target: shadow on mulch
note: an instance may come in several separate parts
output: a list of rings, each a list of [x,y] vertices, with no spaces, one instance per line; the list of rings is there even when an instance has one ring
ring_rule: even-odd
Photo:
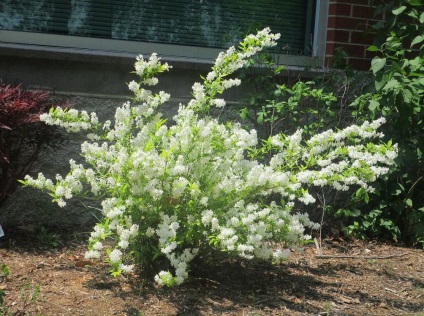
[[[375,283],[370,293],[370,288],[362,285],[374,278],[393,285],[400,282],[409,283],[415,288],[424,289],[424,280],[417,275],[399,274],[389,269],[379,269],[365,262],[359,265],[352,261],[330,260],[316,261],[313,254],[306,255],[299,260],[291,260],[278,266],[260,260],[245,260],[230,257],[218,252],[209,257],[197,259],[192,263],[189,279],[180,286],[171,288],[161,288],[151,282],[133,276],[115,279],[109,276],[107,265],[101,264],[88,268],[94,277],[83,284],[90,289],[111,291],[113,296],[119,297],[130,302],[124,307],[125,315],[131,316],[145,314],[135,302],[146,301],[153,297],[159,302],[175,308],[177,315],[239,315],[241,310],[250,315],[297,315],[325,315],[326,307],[344,297],[350,301],[338,304],[347,308],[338,312],[332,311],[331,315],[363,315],[369,306],[376,306],[387,303],[385,292],[377,294]],[[57,246],[53,247],[53,252],[84,248],[91,228],[68,231],[49,228],[42,233],[40,229],[32,231],[8,228],[5,237],[0,239],[0,248],[15,248],[19,251],[40,254],[52,252],[52,241],[58,241]],[[418,299],[406,302],[404,297],[391,295],[390,300],[390,307],[409,315],[424,311],[424,303]],[[328,245],[327,251],[334,253],[346,253],[348,249],[347,242],[335,246]],[[346,280],[350,276],[355,276],[358,283],[353,286]],[[71,265],[68,269],[79,269]],[[421,254],[416,253],[417,258],[421,258]],[[391,313],[391,309],[387,309],[387,313]],[[380,312],[376,315],[386,315]]]
[[[68,249],[78,245],[85,245],[89,237],[91,231],[91,227],[79,227],[75,228],[65,227],[41,227],[30,225],[26,225],[24,226],[7,226],[3,228],[5,235],[0,240],[0,249],[14,249],[18,251],[26,252],[36,254],[42,254],[43,252],[60,251],[65,248]]]

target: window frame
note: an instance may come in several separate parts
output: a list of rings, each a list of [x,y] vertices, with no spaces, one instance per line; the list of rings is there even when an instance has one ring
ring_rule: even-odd
[[[91,60],[95,57],[108,57],[129,58],[133,59],[139,54],[147,56],[153,53],[157,53],[165,61],[171,62],[175,65],[187,66],[195,64],[199,66],[204,65],[210,66],[222,49],[205,47],[170,44],[162,43],[127,41],[128,40],[110,39],[41,33],[20,31],[0,30],[0,46],[2,52],[7,54],[7,50],[15,55],[41,57],[54,59],[66,57],[71,59],[84,60]],[[322,68],[324,64],[325,44],[328,10],[328,0],[317,0],[315,14],[315,21],[313,39],[312,56],[276,54],[277,62],[291,68]]]

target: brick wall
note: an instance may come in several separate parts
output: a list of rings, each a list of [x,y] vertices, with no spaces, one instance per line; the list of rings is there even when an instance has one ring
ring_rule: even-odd
[[[326,46],[326,51],[325,66],[332,67],[335,50],[339,47],[344,48],[348,55],[347,64],[359,70],[368,70],[370,67],[370,61],[373,55],[365,50],[373,41],[373,34],[366,34],[364,30],[378,21],[384,18],[383,16],[374,17],[374,8],[370,6],[370,0],[329,0],[328,22]]]

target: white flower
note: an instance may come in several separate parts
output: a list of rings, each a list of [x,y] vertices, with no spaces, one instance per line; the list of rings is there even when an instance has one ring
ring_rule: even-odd
[[[95,250],[90,250],[85,253],[85,259],[90,259],[94,258],[96,259],[100,258],[100,254],[101,255],[99,251]]]
[[[212,81],[216,78],[216,72],[214,71],[210,71],[212,72],[209,72],[206,78],[206,80],[211,82]]]
[[[283,250],[279,249],[278,248],[273,254],[274,259],[278,261],[282,261],[287,260],[290,255],[290,250],[288,249]]]
[[[154,235],[155,234],[155,230],[153,228],[149,227],[148,227],[145,234],[146,234],[147,237],[150,237]]]
[[[155,281],[160,285],[165,285],[172,284],[173,279],[172,274],[168,271],[161,271],[154,277]]]
[[[58,199],[57,202],[58,206],[62,208],[66,206],[66,202],[62,199]]]
[[[216,107],[221,108],[225,106],[226,104],[225,100],[221,99],[215,99],[214,98],[213,103]]]
[[[202,212],[202,218],[201,220],[203,224],[204,225],[206,226],[210,224],[212,220],[214,214],[212,210],[206,210]]]
[[[91,233],[91,238],[96,239],[101,237],[103,237],[101,236],[105,234],[105,232],[104,228],[97,226],[94,227],[94,232]]]
[[[55,192],[56,196],[61,197],[65,195],[65,188],[61,186],[57,186]]]
[[[95,242],[97,243],[93,244],[92,248],[95,250],[100,250],[104,247],[103,246],[101,242]]]
[[[127,265],[121,264],[119,268],[120,268],[120,271],[121,269],[123,273],[128,273],[132,272],[132,271],[134,267],[133,265]]]
[[[161,248],[161,252],[165,254],[169,254],[170,253],[177,247],[177,243],[174,241],[170,243],[165,246],[167,247]]]
[[[208,197],[203,197],[201,198],[199,203],[204,206],[207,206],[208,204]]]
[[[311,203],[315,203],[316,199],[311,195],[309,193],[305,193],[303,196],[303,197],[298,198],[299,200],[300,201],[306,205],[310,204]]]
[[[125,249],[128,248],[129,244],[130,243],[126,240],[121,240],[118,244],[118,245],[121,249]]]
[[[114,249],[109,255],[109,259],[111,263],[115,263],[120,261],[121,259],[122,252],[118,249]]]
[[[143,83],[147,85],[152,86],[156,85],[158,82],[158,78],[154,78],[156,77],[152,78],[149,78],[143,81]]]

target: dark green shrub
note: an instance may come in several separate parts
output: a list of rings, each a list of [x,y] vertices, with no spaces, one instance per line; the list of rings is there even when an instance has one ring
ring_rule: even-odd
[[[374,28],[377,32],[376,43],[367,49],[376,54],[371,63],[371,70],[374,76],[374,92],[364,94],[353,103],[355,116],[361,120],[371,119],[377,116],[385,116],[388,121],[385,132],[386,136],[392,139],[399,147],[399,155],[397,161],[397,168],[391,171],[384,181],[380,181],[375,193],[369,197],[358,194],[357,198],[367,199],[366,211],[362,210],[356,218],[353,224],[347,228],[347,232],[365,235],[374,234],[380,235],[388,234],[393,238],[411,244],[424,245],[424,161],[423,157],[424,141],[424,32],[424,6],[422,0],[397,0],[377,7],[377,14],[385,10],[386,21],[378,23]],[[341,209],[338,213],[346,215],[346,209]]]
[[[331,70],[309,82],[282,83],[282,77],[278,75],[284,67],[277,67],[270,56],[264,56],[252,62],[260,63],[261,67],[253,68],[257,73],[246,73],[257,96],[249,98],[241,112],[242,118],[249,118],[255,126],[261,125],[265,137],[273,134],[275,130],[291,131],[297,128],[302,128],[309,134],[328,128],[340,128],[356,122],[375,119],[380,116],[386,117],[385,137],[399,145],[399,155],[396,165],[384,179],[379,181],[373,194],[369,194],[362,190],[337,196],[330,192],[322,192],[334,207],[328,211],[343,223],[345,233],[363,238],[372,237],[389,238],[417,245],[424,245],[424,130],[423,126],[424,101],[424,6],[422,0],[394,0],[376,7],[376,16],[385,11],[386,20],[378,23],[373,27],[376,33],[375,42],[368,50],[376,54],[370,65],[371,73],[357,72],[343,65],[345,54],[341,50],[337,60],[338,69]]]
[[[23,89],[21,85],[15,86],[0,84],[0,206],[16,189],[19,185],[18,179],[22,179],[30,170],[43,150],[50,148],[54,149],[62,145],[65,139],[62,133],[55,127],[51,127],[39,122],[39,115],[48,112],[52,105],[51,99],[48,93],[40,91],[31,91]]]

